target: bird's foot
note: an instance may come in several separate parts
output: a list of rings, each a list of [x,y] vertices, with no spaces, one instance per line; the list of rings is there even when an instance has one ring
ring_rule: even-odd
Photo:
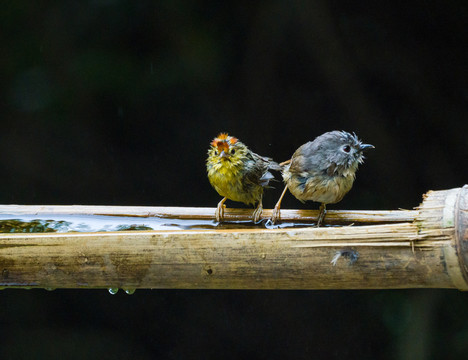
[[[325,217],[326,213],[326,204],[321,204],[321,205],[319,209],[319,215],[317,221],[316,227],[320,227]]]
[[[226,198],[223,198],[218,204],[215,213],[215,217],[217,222],[220,222],[224,220],[224,216],[226,205],[225,207],[224,203],[226,200]]]
[[[273,210],[272,211],[272,215],[270,219],[270,220],[273,225],[280,221],[281,217],[280,210],[280,204],[276,204]]]
[[[260,202],[254,211],[252,217],[254,223],[257,223],[260,219],[261,215],[263,211],[263,207],[261,202]]]
[[[273,210],[272,211],[272,215],[270,219],[270,220],[273,225],[277,223],[280,219],[280,209],[282,200],[288,188],[286,185],[280,197]]]
[[[215,212],[215,217],[217,222],[220,222],[224,220],[224,212],[226,207],[223,203],[221,206],[218,206]]]

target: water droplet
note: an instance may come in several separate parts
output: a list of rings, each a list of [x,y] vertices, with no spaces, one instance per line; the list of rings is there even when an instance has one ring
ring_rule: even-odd
[[[48,291],[52,291],[56,290],[56,288],[48,287],[44,289]]]
[[[135,293],[136,289],[134,288],[127,288],[129,289],[124,289],[125,293],[129,295],[131,295]]]
[[[108,290],[111,295],[114,295],[118,292],[119,288],[109,288]]]

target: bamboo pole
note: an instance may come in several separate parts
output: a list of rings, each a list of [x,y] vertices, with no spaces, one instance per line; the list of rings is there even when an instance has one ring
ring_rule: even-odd
[[[389,288],[455,288],[468,291],[468,186],[461,188],[426,193],[422,204],[415,211],[393,212],[391,216],[402,220],[379,225],[351,226],[316,228],[203,230],[113,232],[103,233],[0,234],[0,287],[73,288],[122,288],[127,289],[152,288],[219,289],[366,289]],[[145,212],[149,209],[105,207],[101,209],[106,214],[118,214],[138,213],[143,216],[162,212]],[[343,256],[338,258],[335,266],[331,262],[340,251],[344,254],[353,253],[358,259],[353,263]],[[60,207],[37,207],[34,211],[38,217]],[[302,211],[285,211],[292,216],[299,216]],[[12,205],[0,206],[0,212],[4,212],[6,207],[12,210]],[[184,209],[181,213],[206,211]],[[375,212],[365,211],[369,218],[379,218],[371,215]],[[235,211],[243,216],[247,210]],[[344,212],[334,212],[339,218]],[[317,212],[308,212],[312,216]]]

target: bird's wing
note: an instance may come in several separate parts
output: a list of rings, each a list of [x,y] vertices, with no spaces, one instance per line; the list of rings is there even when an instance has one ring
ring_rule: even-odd
[[[297,149],[293,155],[291,159],[290,167],[290,171],[297,173],[304,172],[314,172],[323,171],[327,169],[326,163],[324,161],[323,157],[318,155],[319,151],[318,153],[317,143],[313,142],[308,142]]]
[[[274,161],[267,157],[263,157],[255,153],[251,152],[249,153],[251,160],[250,165],[245,175],[245,180],[251,183],[260,185],[264,187],[268,185],[270,180],[274,180],[274,176],[267,170],[276,170],[280,171],[281,167]]]

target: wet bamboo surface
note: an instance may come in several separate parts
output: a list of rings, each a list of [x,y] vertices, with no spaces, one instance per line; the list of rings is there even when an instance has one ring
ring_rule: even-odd
[[[73,205],[0,205],[0,214],[31,215],[45,216],[56,215],[93,215],[139,217],[155,217],[188,220],[214,220],[215,208],[199,207],[163,207],[131,206],[95,206]],[[389,210],[379,211],[357,210],[328,210],[326,218],[327,224],[349,224],[353,223],[368,224],[409,222],[414,220],[419,212],[412,210]],[[281,213],[281,221],[310,223],[317,220],[318,210],[295,210],[283,209]],[[225,212],[225,221],[250,221],[253,209],[242,208],[227,208]],[[264,209],[261,219],[266,220],[271,217],[272,209]]]
[[[426,193],[422,204],[415,211],[330,211],[326,219],[327,223],[354,223],[353,226],[312,227],[265,229],[185,230],[112,232],[102,233],[66,233],[0,234],[0,286],[51,288],[122,288],[127,289],[150,288],[209,289],[366,289],[389,288],[451,288],[467,290],[468,215],[468,186],[461,188]],[[213,219],[214,209],[198,208],[163,208],[60,206],[28,206],[6,205],[0,207],[0,212],[19,214],[29,211],[38,216],[59,212],[89,214],[186,217],[203,216]],[[314,221],[317,212],[290,210],[282,212],[282,220],[309,217]],[[227,219],[243,220],[252,210],[232,210],[227,213]],[[357,260],[353,262],[343,255],[332,265],[337,253],[354,254]],[[380,225],[368,225],[373,222]]]

